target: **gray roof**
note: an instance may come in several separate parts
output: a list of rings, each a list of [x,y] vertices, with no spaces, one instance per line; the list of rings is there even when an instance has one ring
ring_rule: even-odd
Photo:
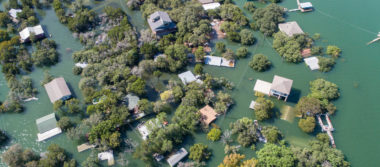
[[[196,81],[196,77],[194,75],[191,71],[188,71],[184,72],[178,75],[178,76],[185,85],[191,82]]]
[[[181,160],[185,157],[187,156],[188,152],[187,153],[186,149],[182,148],[179,150],[174,154],[170,156],[167,160],[168,164],[172,167],[174,166]]]
[[[12,9],[14,8],[10,9],[8,13],[9,13],[9,15],[13,18],[17,18],[17,13],[19,13],[23,11],[20,9]]]
[[[49,97],[50,101],[53,103],[56,101],[68,96],[71,96],[71,93],[63,77],[59,77],[59,78],[54,79],[50,82],[44,85],[45,88]]]
[[[272,83],[271,90],[275,90],[275,91],[283,93],[289,95],[292,87],[293,80],[288,79],[280,76],[275,75]]]
[[[56,123],[57,125],[56,117],[55,119],[55,114],[53,113],[51,114],[50,114],[36,120],[37,127],[39,131],[39,133],[43,133],[52,129],[56,128],[57,127]]]
[[[198,0],[201,4],[205,4],[212,3],[215,1],[213,0]]]
[[[138,104],[138,102],[140,99],[139,97],[132,94],[127,94],[129,95],[125,96],[125,100],[126,99],[128,104],[128,108],[129,110],[133,110]]]
[[[302,29],[300,27],[297,22],[293,21],[291,22],[289,22],[278,24],[279,30],[283,32],[289,36],[292,36],[296,34],[302,34],[304,33]]]
[[[159,31],[164,30],[170,28],[174,28],[175,26],[175,25],[172,21],[169,16],[166,12],[158,11],[156,12],[155,12],[148,17],[148,22],[150,27],[152,31]]]

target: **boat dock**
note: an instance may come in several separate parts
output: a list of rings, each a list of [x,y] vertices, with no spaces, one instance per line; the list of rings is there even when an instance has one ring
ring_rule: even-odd
[[[78,146],[77,147],[78,152],[82,152],[89,149],[94,148],[95,148],[95,145],[90,145],[89,143],[86,143],[82,144]]]
[[[367,43],[367,45],[369,45],[379,40],[380,40],[380,31],[377,36],[378,37],[373,40]]]
[[[334,130],[333,126],[330,119],[329,118],[328,114],[325,114],[325,117],[328,125],[324,125],[322,119],[321,120],[321,115],[317,115],[317,117],[320,127],[321,125],[322,131],[322,132],[326,132],[328,135],[330,139],[330,142],[333,148],[335,148],[336,147],[334,139],[332,133]]]

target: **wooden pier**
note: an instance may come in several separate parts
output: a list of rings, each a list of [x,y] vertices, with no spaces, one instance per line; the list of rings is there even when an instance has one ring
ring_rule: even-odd
[[[336,146],[332,133],[334,130],[333,126],[330,119],[329,118],[328,114],[325,114],[325,117],[328,125],[324,125],[322,119],[321,120],[321,115],[317,115],[317,118],[320,125],[322,129],[322,132],[326,132],[328,134],[330,141],[331,144],[333,148],[336,148]]]

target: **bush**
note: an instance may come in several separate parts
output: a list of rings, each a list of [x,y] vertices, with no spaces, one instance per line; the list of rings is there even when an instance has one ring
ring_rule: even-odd
[[[327,46],[327,49],[326,54],[336,57],[339,57],[341,53],[341,49],[336,46],[332,45],[328,45],[330,46]]]
[[[327,72],[331,71],[335,64],[335,59],[333,58],[322,57],[318,57],[319,61],[318,63],[320,67],[319,71],[323,72]]]
[[[194,73],[198,75],[202,74],[203,72],[203,68],[202,64],[196,64],[194,68]]]
[[[274,104],[271,100],[260,97],[256,99],[256,105],[254,107],[255,115],[256,119],[260,121],[265,120],[271,118],[272,114],[272,109],[274,108]]]
[[[208,146],[201,143],[197,143],[199,144],[194,144],[194,145],[190,147],[190,153],[189,158],[195,161],[200,162],[200,161],[209,159],[211,154],[209,150],[208,151]]]
[[[240,40],[243,45],[250,45],[254,44],[255,40],[253,33],[253,32],[247,29],[243,29],[239,34],[240,36]]]
[[[72,125],[72,124],[69,117],[62,117],[57,123],[58,127],[60,128],[64,131],[65,131],[73,126]]]
[[[221,130],[218,128],[212,128],[208,134],[207,135],[207,139],[212,141],[216,141],[220,139],[221,134]]]
[[[255,2],[246,2],[244,5],[244,9],[248,10],[249,12],[254,13],[254,12],[256,8],[255,4],[253,3]]]
[[[247,57],[247,56],[249,52],[247,48],[245,47],[241,47],[237,49],[236,56],[239,58],[243,58]]]
[[[83,69],[80,67],[74,66],[72,70],[74,75],[80,75],[82,73]]]
[[[305,119],[300,119],[298,125],[301,129],[303,131],[307,133],[309,133],[313,132],[316,125],[315,122],[315,118],[313,117],[308,117]]]
[[[222,42],[217,42],[215,46],[218,52],[222,53],[225,52],[226,48],[225,44]]]
[[[271,63],[265,55],[261,54],[257,54],[255,55],[254,55],[252,59],[249,63],[249,65],[252,69],[256,71],[261,72],[268,70],[271,66]]]

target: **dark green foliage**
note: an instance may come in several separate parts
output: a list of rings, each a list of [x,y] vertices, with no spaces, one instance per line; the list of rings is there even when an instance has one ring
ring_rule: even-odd
[[[176,44],[170,46],[165,49],[165,54],[167,57],[165,60],[169,66],[163,69],[167,69],[171,72],[175,72],[179,70],[184,67],[187,63],[187,59],[188,49],[186,46],[180,44]]]
[[[65,102],[65,106],[67,107],[67,111],[70,113],[77,113],[81,112],[81,108],[79,100],[75,98],[72,98],[66,101]]]
[[[57,122],[57,126],[63,130],[64,131],[65,131],[73,126],[71,122],[69,117],[63,117]]]
[[[318,80],[311,81],[310,84],[310,89],[311,93],[308,95],[311,97],[313,97],[320,100],[322,106],[327,106],[330,100],[332,100],[336,99],[340,96],[339,89],[337,85],[331,82],[327,81],[323,79],[316,79]]]
[[[57,63],[58,63],[59,57],[58,53],[56,50],[56,45],[54,41],[53,40],[45,39],[40,42],[39,41],[36,45],[37,50],[34,53],[33,51],[32,57],[34,64],[39,67],[45,66],[49,66],[54,65]]]
[[[39,156],[29,149],[25,150],[18,144],[14,144],[16,145],[13,145],[7,150],[2,154],[2,162],[3,162],[9,166],[12,167],[26,167],[25,164],[32,161],[38,161],[39,157]]]
[[[76,12],[73,18],[69,17],[68,20],[68,26],[71,31],[78,32],[85,32],[95,24],[96,16],[95,12],[91,10],[85,9],[81,9]]]
[[[313,46],[311,49],[311,55],[323,55],[323,47],[319,46]]]
[[[268,143],[266,143],[263,148],[256,152],[259,162],[258,166],[275,166],[288,167],[292,167],[295,165],[296,159],[291,149],[283,145],[279,146],[274,144]]]
[[[333,45],[329,45],[328,47],[327,45],[327,49],[326,54],[330,55],[334,57],[339,57],[342,51],[341,50],[339,47]]]
[[[284,12],[283,8],[275,4],[271,4],[263,8],[256,9],[253,15],[253,19],[255,20],[255,27],[267,36],[271,36],[278,30],[277,25],[277,24],[282,22],[285,21],[284,16],[283,18]]]
[[[303,131],[307,133],[315,132],[314,131],[314,129],[316,125],[315,122],[315,118],[313,117],[307,117],[304,119],[305,118],[300,119],[298,125],[301,129]]]
[[[235,122],[230,124],[230,128],[231,128],[233,134],[237,135],[237,142],[242,145],[242,146],[247,147],[253,144],[257,141],[256,131],[256,127],[251,119],[250,119],[246,117],[240,119]]]
[[[250,45],[254,44],[255,40],[253,33],[253,32],[247,29],[242,29],[244,30],[240,31],[239,36],[240,34],[240,42],[244,45]]]
[[[300,114],[304,117],[309,116],[314,116],[322,113],[321,105],[319,100],[315,98],[311,97],[302,97],[297,104],[295,108],[295,111]]]
[[[147,114],[149,114],[153,112],[153,103],[149,101],[146,99],[141,99],[138,103],[138,107],[140,112],[141,111]]]
[[[144,43],[140,49],[140,53],[144,55],[145,57],[145,59],[152,59],[155,54],[157,53],[157,49],[155,45],[153,44],[148,43]]]
[[[195,131],[196,127],[199,123],[199,120],[200,116],[198,112],[197,108],[196,108],[192,106],[184,106],[180,105],[177,109],[173,118],[172,117],[172,121],[180,126],[181,128],[182,129],[188,132],[190,132]]]
[[[204,144],[200,143],[197,143],[190,147],[190,151],[189,158],[195,161],[200,162],[200,161],[209,159],[211,155],[211,153],[208,149],[208,146]]]
[[[318,63],[320,67],[319,71],[323,72],[327,72],[331,71],[335,64],[335,60],[334,58],[324,57],[318,57],[319,61]]]
[[[285,61],[289,62],[296,63],[300,62],[302,60],[301,51],[301,44],[293,37],[291,38],[287,36],[283,33],[281,32],[277,32],[279,33],[274,34],[273,47],[278,52],[281,57],[285,59]]]
[[[5,145],[5,143],[8,139],[8,137],[4,131],[0,130],[0,148],[4,143]]]
[[[272,109],[274,108],[274,104],[271,100],[260,97],[256,99],[256,105],[254,106],[255,116],[256,119],[261,121],[264,120],[271,118],[272,114]]]
[[[6,27],[8,23],[12,22],[11,21],[7,13],[5,12],[0,12],[0,27]]]
[[[2,30],[0,30],[0,42],[2,42],[8,40],[9,40],[9,36],[7,32]]]
[[[127,89],[129,93],[130,92],[134,93],[138,95],[143,95],[145,92],[145,81],[142,79],[138,77],[137,78],[137,79],[130,84],[129,84]]]
[[[69,159],[64,149],[59,147],[57,144],[52,144],[47,148],[47,152],[46,154],[47,158],[45,159],[40,160],[39,164],[42,166],[59,167],[64,166],[64,164],[72,164],[68,166],[70,167],[74,167],[77,165],[75,165],[76,163],[74,159]]]
[[[248,48],[244,47],[239,47],[241,48],[238,48],[236,52],[236,56],[239,58],[243,58],[247,57],[247,56],[249,53]]]
[[[235,59],[235,55],[233,51],[231,49],[227,49],[225,53],[222,54],[222,57],[228,60],[234,60]]]
[[[249,66],[256,71],[261,72],[268,70],[271,66],[272,63],[269,60],[265,55],[261,54],[257,54],[253,56],[251,61],[249,62]]]
[[[256,4],[255,6],[254,2],[251,2],[247,1],[244,5],[244,9],[248,10],[249,12],[254,13],[254,12],[256,9]]]
[[[272,143],[278,143],[282,136],[281,132],[280,131],[277,127],[273,126],[264,126],[261,131],[263,135],[267,140],[267,142]]]
[[[222,42],[217,42],[215,46],[218,52],[219,51],[221,53],[225,52],[226,48],[225,44]]]
[[[194,73],[198,75],[201,75],[203,72],[203,68],[202,64],[196,64],[194,68]]]
[[[244,26],[248,24],[248,20],[240,8],[232,4],[222,4],[220,8],[220,16],[223,20],[230,21],[234,22],[241,26]]]
[[[82,73],[83,69],[81,67],[75,66],[74,66],[72,70],[74,75],[80,75]]]

